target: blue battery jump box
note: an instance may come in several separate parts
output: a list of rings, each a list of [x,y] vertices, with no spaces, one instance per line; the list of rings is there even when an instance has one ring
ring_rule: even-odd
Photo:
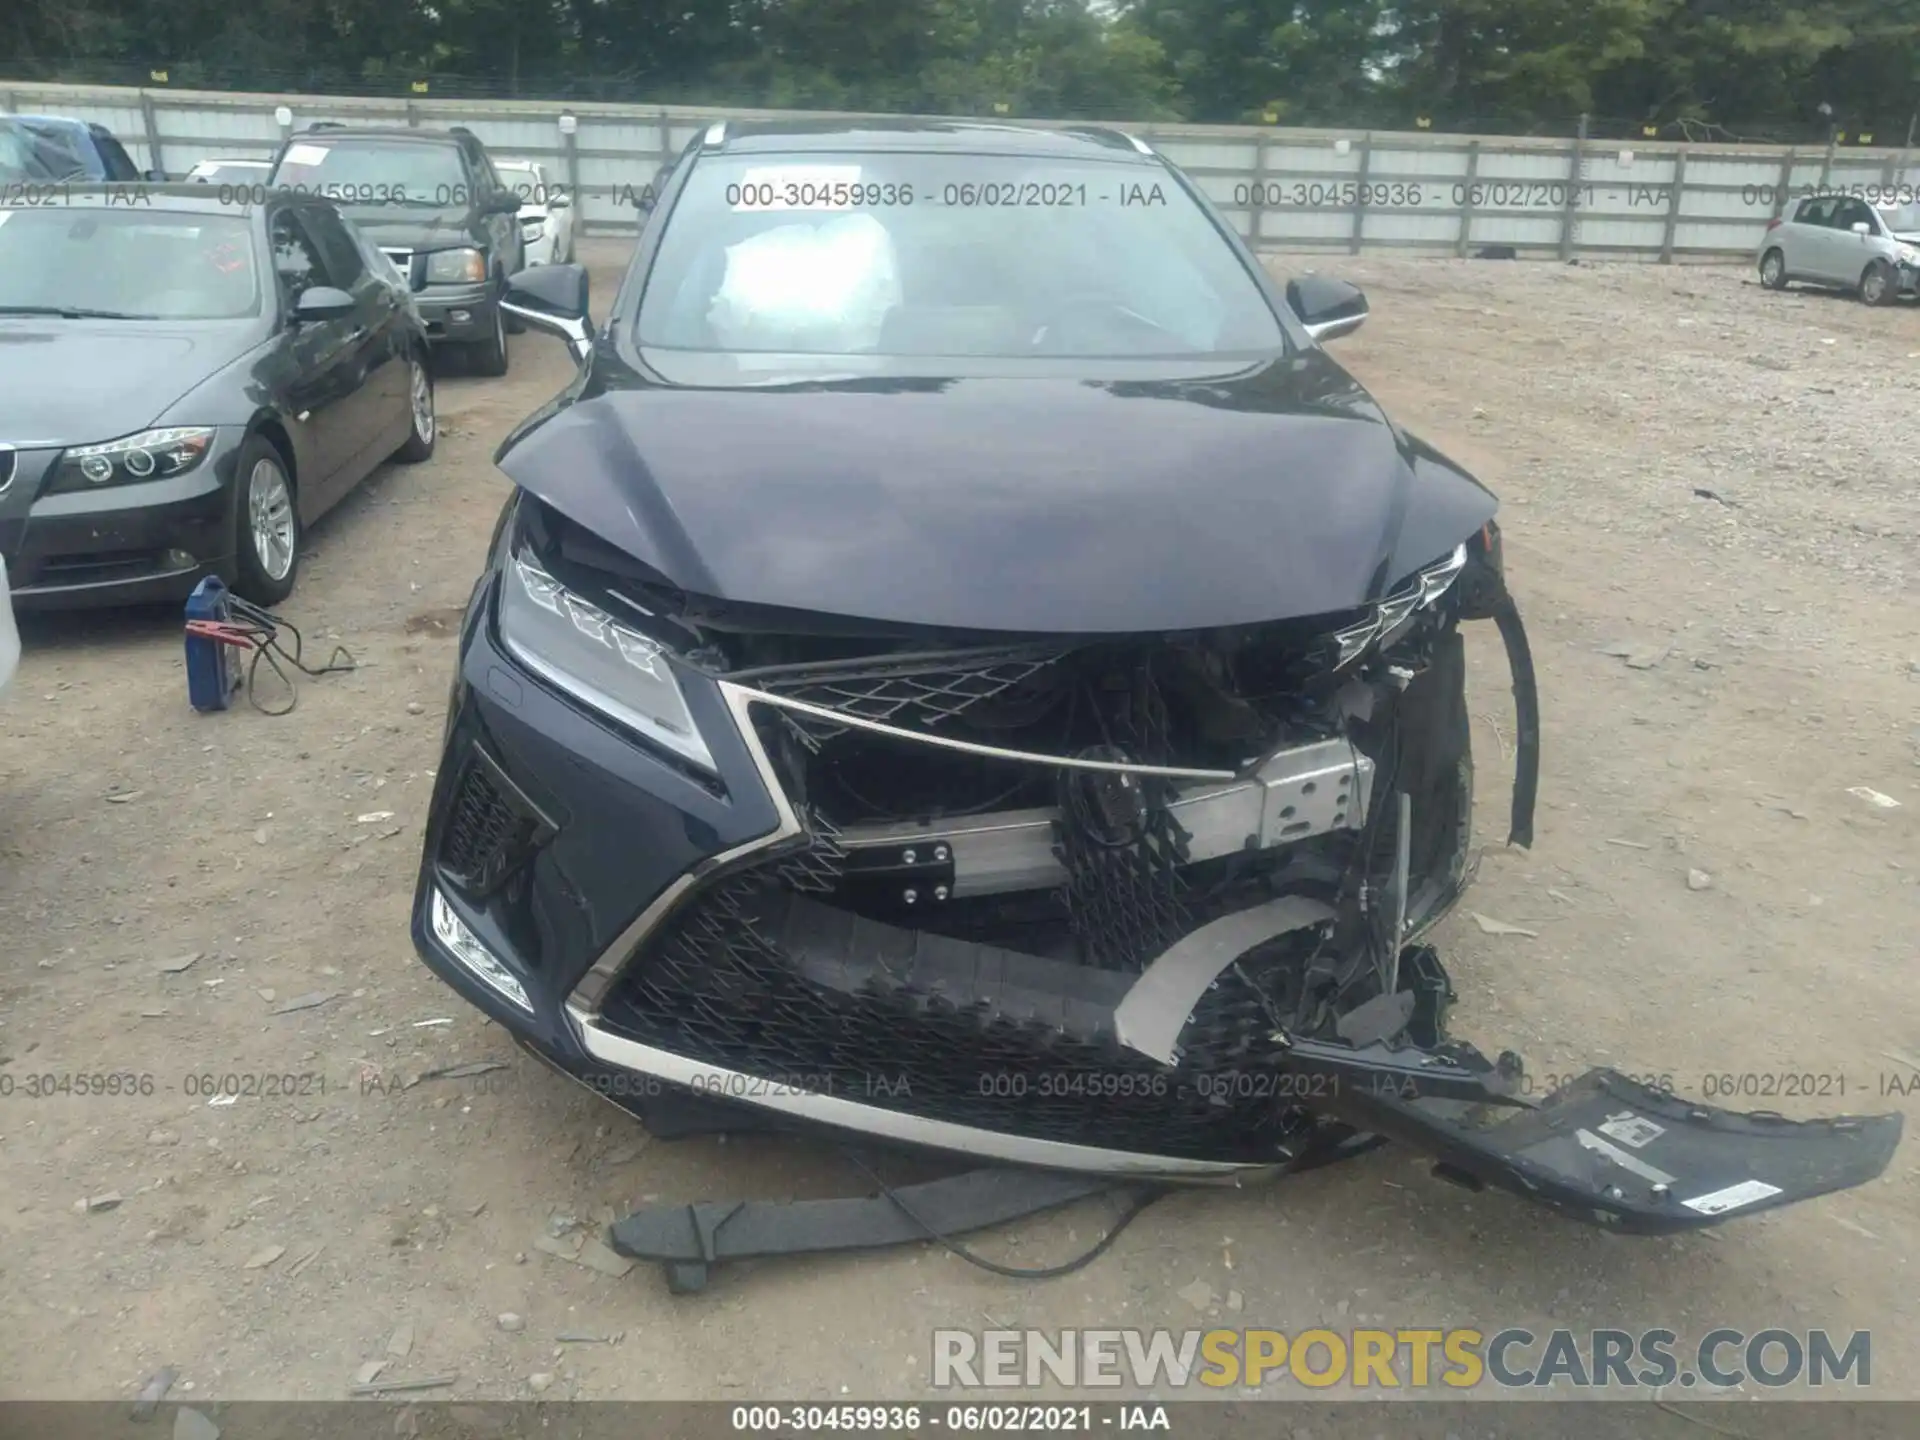
[[[201,712],[226,710],[239,679],[237,668],[232,664],[229,645],[190,632],[185,639],[185,658],[190,705]],[[198,583],[185,604],[185,618],[189,621],[198,620],[224,622],[231,621],[231,599],[227,588],[217,576],[210,576]]]

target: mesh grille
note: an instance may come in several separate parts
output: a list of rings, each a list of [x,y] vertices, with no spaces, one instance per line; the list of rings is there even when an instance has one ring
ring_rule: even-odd
[[[780,882],[765,870],[734,877],[698,894],[645,946],[608,1000],[605,1021],[636,1039],[702,1062],[883,1108],[1011,1134],[1160,1155],[1253,1162],[1273,1161],[1300,1124],[1270,1063],[1272,1023],[1258,997],[1231,972],[1203,999],[1183,1035],[1180,1066],[1171,1070],[1120,1046],[1099,1023],[1076,1026],[1012,1017],[964,990],[903,980],[901,966],[851,960],[830,978],[802,968],[769,918]]]
[[[926,663],[908,661],[840,670],[827,667],[810,667],[807,671],[764,677],[756,683],[761,690],[874,721],[936,726],[1010,690],[1062,659],[1063,651],[1024,649],[975,652],[964,659],[947,655]],[[815,742],[832,738],[848,728],[823,718],[788,712],[799,731]]]
[[[542,828],[540,820],[519,805],[477,750],[468,761],[457,788],[439,850],[440,867],[457,886],[473,892],[483,892],[496,886],[526,855]]]

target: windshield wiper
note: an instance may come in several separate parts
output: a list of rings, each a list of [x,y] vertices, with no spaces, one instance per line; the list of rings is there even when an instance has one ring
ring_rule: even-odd
[[[47,316],[70,319],[91,318],[125,320],[157,319],[162,317],[109,310],[78,307],[35,305],[0,305],[0,316],[14,315]]]

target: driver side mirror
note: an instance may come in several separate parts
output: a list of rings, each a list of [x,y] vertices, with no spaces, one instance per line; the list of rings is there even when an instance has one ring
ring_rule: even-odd
[[[566,339],[577,360],[584,364],[591,354],[593,343],[587,270],[579,264],[558,264],[526,268],[509,277],[502,309],[531,326]]]
[[[496,191],[483,207],[483,213],[489,215],[512,214],[517,215],[522,207],[522,199],[512,191]]]
[[[1349,283],[1315,275],[1308,275],[1289,281],[1286,290],[1287,303],[1314,340],[1322,342],[1350,334],[1362,325],[1370,312],[1363,291]]]
[[[1851,224],[1850,228],[1853,233],[1864,235],[1870,234],[1872,230],[1872,226],[1867,222],[1863,221],[1856,221]]]

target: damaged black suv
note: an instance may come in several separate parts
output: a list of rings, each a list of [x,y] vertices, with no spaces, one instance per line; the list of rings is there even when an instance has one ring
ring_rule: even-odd
[[[1509,839],[1529,845],[1539,748],[1532,664],[1503,569],[1495,499],[1454,463],[1397,427],[1319,344],[1366,318],[1357,289],[1311,275],[1280,287],[1186,176],[1135,138],[1114,131],[881,123],[712,127],[666,177],[604,327],[594,328],[579,267],[547,266],[512,278],[511,313],[574,344],[578,379],[507,439],[496,460],[515,485],[467,614],[414,908],[414,942],[434,971],[547,1061],[665,1129],[708,1106],[725,1124],[777,1122],[1045,1168],[1192,1180],[1301,1167],[1392,1137],[1433,1151],[1452,1178],[1497,1185],[1624,1230],[1676,1230],[1859,1182],[1884,1168],[1900,1130],[1895,1117],[1812,1122],[1733,1116],[1598,1070],[1542,1100],[1511,1053],[1492,1059],[1447,1035],[1448,975],[1424,937],[1468,883],[1473,781],[1461,626],[1494,621],[1513,669],[1519,740]]]

